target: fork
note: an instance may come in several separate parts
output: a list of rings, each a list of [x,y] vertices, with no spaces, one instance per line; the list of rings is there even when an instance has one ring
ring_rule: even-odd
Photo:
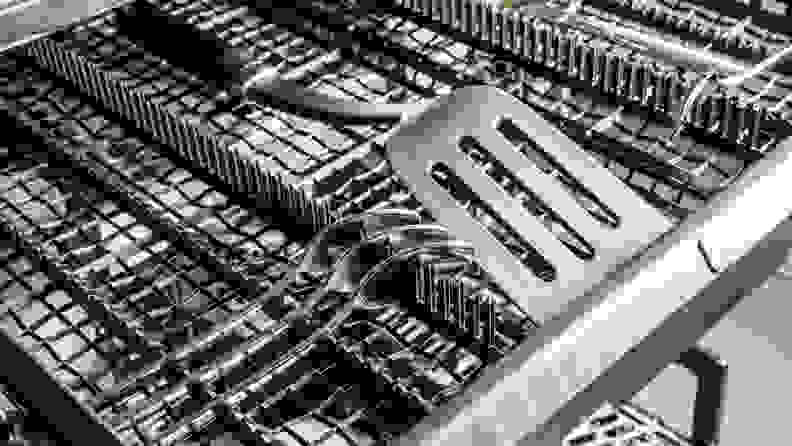
[[[272,299],[281,298],[295,285],[305,281],[314,281],[331,271],[334,263],[339,257],[334,251],[346,251],[371,235],[395,227],[416,224],[421,220],[418,214],[411,211],[392,209],[382,209],[345,218],[326,227],[309,242],[299,264],[289,270],[286,276],[277,282],[261,297],[225,321],[218,324],[210,331],[196,338],[178,350],[174,351],[131,376],[105,393],[95,407],[103,407],[140,384],[140,380],[152,375],[169,365],[188,358],[195,353],[206,349],[230,332],[255,315],[272,307]],[[122,418],[127,414],[156,403],[158,397],[151,397],[141,406],[136,406],[124,412],[123,416],[113,418]],[[229,356],[234,357],[241,351],[251,347],[246,343],[230,352]],[[165,395],[181,385],[181,381],[163,392]]]
[[[111,425],[121,424],[131,419],[139,418],[175,394],[187,383],[199,380],[217,369],[227,369],[234,366],[240,359],[250,355],[270,344],[296,323],[311,314],[324,299],[355,290],[357,280],[364,276],[368,268],[378,263],[382,254],[380,245],[356,241],[354,237],[381,242],[385,236],[396,244],[416,242],[423,236],[448,238],[446,231],[433,225],[410,224],[418,219],[418,215],[410,211],[383,209],[353,216],[340,221],[321,232],[310,245],[300,265],[292,270],[287,277],[281,280],[257,302],[236,315],[184,349],[147,368],[145,372],[119,386],[101,405],[106,405],[126,389],[136,385],[140,378],[154,373],[172,363],[206,347],[232,329],[241,324],[276,298],[282,300],[289,294],[289,287],[299,280],[299,276],[307,273],[314,276],[329,273],[323,283],[296,309],[283,316],[262,335],[240,345],[219,359],[190,373],[178,382],[159,391],[142,402],[109,419]],[[332,255],[333,249],[343,251],[340,255]],[[285,353],[284,358],[291,356]]]
[[[282,326],[291,325],[302,321],[301,326],[309,330],[298,343],[290,346],[273,361],[267,364],[241,383],[228,390],[198,411],[169,427],[166,431],[159,433],[153,441],[171,437],[212,408],[229,400],[250,384],[260,381],[277,369],[305,352],[322,339],[333,339],[333,334],[354,311],[379,308],[386,304],[368,299],[366,295],[357,292],[362,284],[369,284],[390,261],[404,253],[436,246],[471,254],[473,248],[467,243],[455,238],[442,226],[431,224],[418,224],[398,227],[369,236],[367,240],[346,251],[334,265],[331,278],[319,289],[306,299],[306,303],[300,311],[300,317],[284,318]],[[147,404],[146,408],[152,408],[165,398],[154,398],[155,404]],[[320,320],[322,314],[327,314],[328,310],[332,314],[328,321]],[[136,418],[145,415],[145,411],[130,412]],[[125,421],[124,417],[116,417],[117,422]],[[282,332],[285,337],[294,333],[293,329],[290,333]]]

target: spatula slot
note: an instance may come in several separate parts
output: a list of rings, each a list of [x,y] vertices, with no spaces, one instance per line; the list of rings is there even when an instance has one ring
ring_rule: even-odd
[[[619,227],[621,223],[620,217],[594,194],[586,188],[558,162],[554,156],[546,151],[532,138],[519,128],[518,124],[508,118],[503,118],[498,121],[496,128],[521,154],[530,160],[541,170],[547,174],[553,176],[570,194],[581,207],[597,220],[613,228]]]
[[[582,260],[591,260],[595,256],[594,248],[556,212],[542,200],[527,186],[504,166],[492,153],[480,144],[476,138],[464,135],[459,142],[458,146],[465,155],[476,165],[482,168],[485,173],[500,186],[502,190],[521,203],[524,209],[538,218],[546,228],[574,254]]]
[[[519,236],[515,230],[500,217],[451,169],[445,163],[437,162],[430,167],[430,175],[437,185],[446,190],[469,215],[478,221],[516,257],[520,260],[523,265],[534,273],[537,277],[546,282],[551,282],[558,276],[555,267],[551,264],[532,247]]]

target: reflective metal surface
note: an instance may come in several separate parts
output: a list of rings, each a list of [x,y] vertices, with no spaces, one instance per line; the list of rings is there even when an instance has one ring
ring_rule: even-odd
[[[783,193],[790,163],[787,118],[791,93],[784,77],[764,74],[733,88],[708,88],[693,96],[705,75],[614,39],[573,29],[541,11],[569,5],[539,2],[505,10],[479,1],[406,1],[395,4],[304,0],[285,6],[266,1],[179,0],[150,2],[152,9],[177,17],[226,46],[248,51],[253,63],[276,67],[290,83],[334,98],[418,110],[435,100],[437,107],[403,122],[355,122],[307,116],[265,95],[254,108],[234,100],[234,88],[205,74],[222,69],[207,50],[197,65],[160,51],[144,20],[100,12],[88,2],[54,18],[68,27],[21,28],[17,35],[39,37],[0,54],[0,119],[6,132],[0,142],[0,317],[2,354],[21,366],[1,369],[8,399],[23,412],[51,420],[45,429],[56,442],[136,445],[204,444],[285,445],[452,444],[661,445],[708,444],[718,438],[725,382],[725,366],[694,344],[730,308],[785,260],[789,242],[779,235],[790,209]],[[595,0],[579,9],[580,16],[706,47],[750,66],[789,46],[792,39],[759,12],[752,22],[680,1],[675,4]],[[699,380],[691,439],[625,401],[674,361],[690,369]],[[452,215],[415,178],[456,137],[477,128],[480,146],[461,144],[453,160],[473,160],[463,173],[475,192],[492,191],[482,203],[463,202]],[[566,251],[581,264],[583,287],[563,279],[540,305],[519,286],[505,286],[499,260],[485,254],[493,242],[522,262],[505,280],[547,275]],[[555,161],[519,151],[482,130],[505,113]],[[497,204],[497,192],[514,190],[514,176],[532,193],[519,197],[526,211]],[[471,211],[488,241],[457,230]],[[525,238],[501,237],[510,222]],[[452,112],[439,110],[453,98],[465,97]],[[493,98],[466,93],[494,89]],[[685,110],[686,128],[678,127],[680,108]],[[619,255],[600,257],[604,246]],[[15,11],[7,1],[3,21]]]

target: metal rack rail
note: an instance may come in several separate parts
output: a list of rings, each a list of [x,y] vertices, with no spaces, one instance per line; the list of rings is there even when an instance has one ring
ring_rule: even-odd
[[[789,246],[779,235],[792,208],[792,199],[777,195],[792,167],[784,117],[790,92],[784,84],[764,78],[733,92],[732,127],[749,121],[752,103],[777,111],[745,137],[730,131],[701,131],[727,117],[699,116],[700,128],[682,135],[676,147],[659,144],[674,129],[666,109],[620,98],[620,91],[640,90],[641,84],[610,91],[562,76],[547,58],[528,60],[492,43],[466,37],[421,16],[408,7],[367,9],[350,2],[304,1],[285,9],[269,2],[204,0],[155,2],[164,12],[189,14],[193,24],[276,65],[307,86],[336,95],[373,102],[416,102],[468,84],[493,84],[517,96],[555,124],[676,224],[673,231],[524,339],[500,361],[488,365],[452,339],[435,334],[412,346],[412,362],[431,362],[461,392],[428,413],[412,405],[390,377],[361,352],[403,348],[418,322],[402,310],[371,315],[365,324],[373,331],[349,344],[318,345],[294,362],[269,371],[261,367],[284,348],[273,331],[280,315],[300,306],[299,300],[278,299],[205,350],[176,355],[256,301],[294,264],[312,233],[338,217],[383,206],[419,208],[405,186],[386,168],[378,147],[393,128],[391,124],[352,125],[306,119],[268,107],[233,106],[198,72],[187,72],[156,55],[156,51],[125,36],[113,11],[0,55],[0,120],[20,144],[0,151],[0,233],[11,242],[3,250],[0,356],[20,366],[0,369],[11,394],[27,408],[51,420],[53,434],[66,443],[91,442],[126,445],[213,441],[229,436],[243,444],[543,444],[686,444],[690,441],[625,401],[675,360],[700,377],[692,443],[715,444],[726,368],[709,354],[690,347],[742,297],[784,263]],[[695,81],[696,72],[671,78],[665,103],[676,103]],[[769,52],[790,41],[784,34],[753,35]],[[466,360],[477,364],[472,375],[456,373]],[[443,387],[428,378],[414,392]],[[746,51],[724,44],[722,50],[747,58]],[[621,49],[613,45],[599,48],[616,59]],[[669,164],[691,174],[683,178],[670,174]],[[148,399],[159,401],[144,412],[135,412]],[[774,196],[773,208],[765,208],[766,196]]]

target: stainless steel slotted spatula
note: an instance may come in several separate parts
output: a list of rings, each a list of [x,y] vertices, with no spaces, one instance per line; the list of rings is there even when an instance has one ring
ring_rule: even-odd
[[[604,278],[610,270],[633,257],[671,227],[671,223],[574,142],[520,101],[497,88],[476,86],[460,89],[438,100],[424,112],[405,122],[386,143],[387,152],[394,169],[437,220],[456,236],[471,243],[483,267],[492,275],[492,279],[519,305],[543,321],[558,312],[567,301],[581,295]]]

